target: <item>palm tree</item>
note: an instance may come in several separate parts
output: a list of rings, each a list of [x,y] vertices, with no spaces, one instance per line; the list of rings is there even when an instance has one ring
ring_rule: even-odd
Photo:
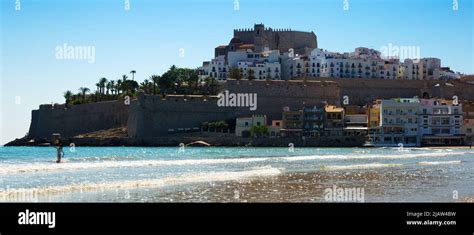
[[[86,93],[90,91],[90,89],[86,87],[80,87],[79,90],[82,95],[83,99],[84,103],[86,99]]]
[[[109,93],[112,87],[111,84],[110,80],[108,83],[107,81],[105,88],[106,86],[106,94],[109,95]]]
[[[235,67],[231,68],[229,73],[229,77],[233,79],[240,80],[241,78],[241,72],[239,68]]]
[[[109,81],[109,82],[111,86],[111,90],[113,95],[116,91],[115,82],[116,81],[113,80]]]
[[[100,83],[96,83],[97,91],[100,91]]]
[[[68,91],[64,92],[64,95],[66,106],[70,103],[70,100],[73,94],[70,90],[66,90]]]
[[[132,75],[132,80],[134,80],[134,74],[137,72],[135,70],[131,70],[130,72]]]
[[[157,94],[156,93],[156,87],[159,82],[160,78],[160,76],[156,75],[151,75],[150,78],[151,82],[152,80],[153,86],[153,95]]]
[[[102,77],[99,81],[100,87],[100,89],[101,87],[100,92],[104,94],[105,92],[105,88],[107,81],[108,80],[104,77]]]
[[[248,70],[247,79],[250,81],[256,78],[254,76],[255,71],[251,69]]]
[[[120,80],[117,80],[117,86],[116,84],[117,94],[121,94],[119,93],[123,90],[122,87],[122,80],[118,79]]]
[[[127,80],[128,76],[124,74],[123,76],[122,74],[122,81],[125,82]]]
[[[170,76],[172,76],[168,71],[161,76],[158,77],[158,86],[162,95],[163,99],[164,98],[166,94],[173,86],[173,78]]]
[[[205,85],[207,94],[212,95],[215,93],[214,90],[215,85],[216,87],[216,80],[212,77],[206,77],[204,83],[205,81]]]
[[[135,81],[131,80],[128,80],[121,84],[124,88],[124,90],[128,95],[132,95],[133,96],[138,88],[139,88],[139,84]]]
[[[150,92],[150,86],[151,84],[149,80],[147,79],[145,79],[144,82],[140,83],[140,87],[143,91],[145,94],[149,94]]]

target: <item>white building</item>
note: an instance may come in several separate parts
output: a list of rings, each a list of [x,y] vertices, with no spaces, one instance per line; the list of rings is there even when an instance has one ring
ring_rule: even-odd
[[[406,58],[402,64],[398,58],[382,58],[380,52],[370,48],[358,47],[354,52],[346,53],[329,52],[319,48],[314,49],[306,55],[300,55],[288,52],[280,54],[279,50],[266,50],[260,53],[256,53],[248,48],[230,52],[225,56],[218,56],[210,62],[206,62],[201,69],[201,73],[203,77],[211,77],[221,80],[225,80],[229,75],[229,71],[233,68],[238,68],[241,72],[242,77],[247,77],[249,69],[254,71],[254,77],[259,80],[264,79],[283,79],[283,80],[307,78],[361,78],[388,79],[393,80],[397,79],[414,80],[453,79],[460,79],[459,74],[455,73],[447,68],[442,68],[440,59],[436,58],[425,58],[414,60]]]
[[[420,120],[419,127],[423,145],[458,145],[463,143],[464,136],[463,133],[463,115],[462,104],[458,104],[452,100],[438,99],[421,99],[419,108],[420,116]]]
[[[225,56],[219,56],[209,61],[211,62],[204,62],[202,67],[200,69],[201,73],[200,75],[200,79],[203,80],[204,78],[209,77],[222,81],[227,79],[228,75],[229,69],[225,62]]]
[[[373,145],[378,146],[419,146],[421,142],[419,135],[418,124],[418,118],[419,100],[415,98],[397,98],[399,99],[381,100],[379,107],[380,109],[380,121],[379,126],[370,128],[369,131],[369,138]]]
[[[441,64],[440,59],[436,58],[423,58],[418,60],[406,59],[405,60],[402,66],[401,73],[401,78],[407,80],[428,80],[439,79],[441,76],[440,71],[441,73]]]
[[[236,119],[236,131],[235,129],[236,136],[243,137],[241,136],[248,137],[250,134],[250,129],[254,126],[263,126],[267,125],[267,120],[266,115],[254,115],[251,117],[240,117]]]

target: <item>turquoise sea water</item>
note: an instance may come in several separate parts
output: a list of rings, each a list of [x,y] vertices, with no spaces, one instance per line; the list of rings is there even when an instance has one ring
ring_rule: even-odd
[[[63,163],[55,164],[55,149],[51,147],[0,147],[0,201],[130,201],[145,202],[180,201],[324,201],[319,189],[332,186],[343,187],[362,187],[366,189],[366,201],[453,201],[474,197],[474,150],[468,149],[390,148],[269,148],[227,147],[188,147],[183,149],[172,147],[86,147],[64,148],[65,155]]]

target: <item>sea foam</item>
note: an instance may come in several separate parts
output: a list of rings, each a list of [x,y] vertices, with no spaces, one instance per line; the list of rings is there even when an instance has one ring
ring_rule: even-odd
[[[83,183],[63,185],[46,186],[31,188],[19,188],[3,190],[0,190],[0,200],[4,201],[18,196],[24,194],[39,196],[44,195],[50,195],[73,192],[84,192],[102,190],[125,189],[148,188],[157,188],[167,186],[174,186],[192,183],[218,182],[222,181],[239,180],[260,177],[269,177],[276,176],[282,173],[281,169],[266,166],[264,167],[258,167],[243,171],[204,172],[189,173],[176,176],[154,179],[128,180],[94,183]]]

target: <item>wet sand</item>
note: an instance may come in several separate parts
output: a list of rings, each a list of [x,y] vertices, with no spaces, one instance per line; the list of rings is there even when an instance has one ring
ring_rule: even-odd
[[[326,171],[307,173],[299,173],[283,174],[278,176],[217,183],[208,183],[201,185],[189,187],[183,187],[155,195],[153,201],[194,202],[325,202],[325,190],[329,188],[364,188],[365,202],[425,202],[429,201],[448,202],[474,202],[474,196],[457,200],[452,199],[451,194],[452,190],[447,187],[443,188],[442,176],[436,172],[428,170],[414,173],[407,173],[397,174],[397,172],[385,169],[384,172],[373,171],[357,172],[348,172]],[[447,193],[443,194],[431,193],[432,189],[438,189]]]

